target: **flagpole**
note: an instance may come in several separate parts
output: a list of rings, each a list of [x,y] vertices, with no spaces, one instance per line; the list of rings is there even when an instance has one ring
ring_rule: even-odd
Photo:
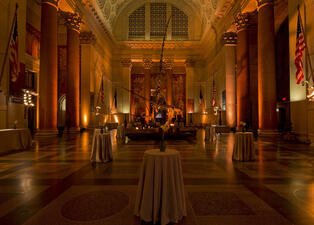
[[[298,16],[300,20],[301,29],[303,33],[304,41],[306,47],[305,50],[307,58],[306,69],[306,81],[308,81],[308,66],[310,67],[310,71],[312,79],[313,83],[314,82],[314,78],[312,66],[310,56],[309,54],[305,30],[304,31],[303,23],[300,11],[300,6],[299,3],[297,7],[298,11]],[[310,143],[311,143],[309,139],[309,134],[308,115],[308,108],[309,102],[308,98],[306,97],[305,101],[306,107],[305,113],[306,113],[305,117],[306,121],[306,138],[305,143],[309,144]],[[307,97],[308,92],[308,82],[306,82],[306,88],[305,93]]]
[[[304,29],[301,15],[300,11],[300,7],[298,4],[298,16],[300,20],[301,28],[303,33],[305,45],[306,45],[306,50],[305,48],[308,63],[310,68],[311,77],[313,82],[314,82],[314,77],[313,70],[311,62],[311,59],[309,54],[307,42],[306,38],[306,34]]]
[[[7,44],[5,53],[1,69],[0,80],[0,86],[1,88],[1,84],[4,71],[6,59],[7,59],[9,47],[11,40],[12,35],[14,26],[15,26],[15,23],[17,18],[17,14],[18,4],[16,4],[16,5],[13,21],[11,26],[9,35],[8,44]]]

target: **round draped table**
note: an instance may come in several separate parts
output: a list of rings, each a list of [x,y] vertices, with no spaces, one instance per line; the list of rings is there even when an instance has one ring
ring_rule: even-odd
[[[21,128],[23,129],[1,129],[0,132],[0,152],[4,151],[17,150],[23,150],[30,149],[32,145],[32,139],[31,134],[29,129]]]
[[[233,160],[244,161],[250,161],[255,160],[255,156],[253,138],[253,133],[251,132],[237,132],[235,135],[234,147],[233,152],[233,157],[232,155]]]
[[[211,142],[216,140],[216,131],[215,127],[209,126],[208,125],[205,129],[205,140],[207,141],[211,141]]]
[[[112,160],[112,146],[110,133],[108,132],[101,133],[100,129],[95,129],[94,132],[92,144],[92,148],[90,160],[92,162],[107,162]]]
[[[144,153],[144,157],[140,175],[135,206],[135,215],[140,217],[143,221],[148,222],[153,221],[154,224],[159,221],[161,225],[165,225],[171,222],[176,223],[186,215],[186,207],[184,191],[183,178],[181,166],[180,156],[178,151],[168,149],[164,152],[160,152],[158,148],[153,150],[149,150]]]

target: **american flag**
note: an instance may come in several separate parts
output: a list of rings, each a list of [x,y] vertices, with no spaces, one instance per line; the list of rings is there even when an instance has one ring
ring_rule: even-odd
[[[296,46],[295,57],[296,74],[296,78],[297,84],[300,84],[304,77],[303,68],[303,52],[306,47],[305,43],[304,36],[301,25],[300,17],[300,13],[298,13],[297,30]]]
[[[216,102],[216,89],[215,82],[213,79],[213,84],[212,93],[213,97],[212,98],[212,107],[214,107]]]
[[[17,16],[15,19],[15,22],[13,34],[12,38],[10,42],[10,56],[9,60],[10,68],[10,74],[11,78],[10,78],[12,82],[16,82],[18,78],[19,71],[19,67],[18,50],[18,31],[17,20]]]
[[[202,89],[200,86],[200,95],[199,100],[200,104],[200,108],[202,108],[203,98]]]
[[[114,99],[114,103],[116,109],[117,107],[117,89],[115,88]]]

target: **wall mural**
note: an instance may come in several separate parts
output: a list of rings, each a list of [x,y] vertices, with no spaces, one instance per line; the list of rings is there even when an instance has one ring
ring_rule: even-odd
[[[158,73],[159,74],[151,74],[151,84],[152,96],[156,96],[155,91],[157,91],[157,88],[160,87],[159,97],[159,101],[161,101],[156,103],[161,104],[166,104],[166,95],[167,91],[166,80],[166,76]],[[152,99],[153,101],[157,101],[156,99]]]
[[[172,97],[173,105],[178,108],[183,109],[181,110],[185,111],[186,100],[185,79],[185,74],[173,74],[172,77]]]
[[[144,75],[142,74],[132,74],[131,77],[131,104],[132,104],[134,108],[134,112],[132,112],[136,115],[144,115],[145,113],[145,100],[138,96],[143,96],[145,95],[144,88]]]

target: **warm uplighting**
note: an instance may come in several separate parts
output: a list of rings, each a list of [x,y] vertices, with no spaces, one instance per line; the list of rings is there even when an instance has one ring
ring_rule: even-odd
[[[119,121],[117,115],[114,115],[114,119],[117,124]]]
[[[83,118],[84,124],[86,127],[87,123],[87,115],[85,114]]]

